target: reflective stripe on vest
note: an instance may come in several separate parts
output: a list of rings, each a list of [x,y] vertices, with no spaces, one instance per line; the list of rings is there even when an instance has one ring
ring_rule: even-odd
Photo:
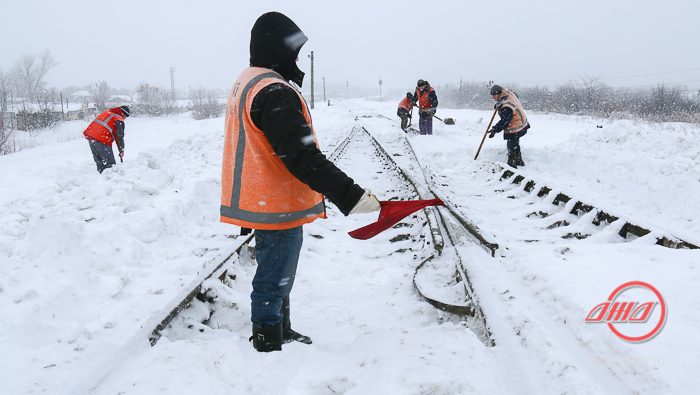
[[[100,142],[104,144],[109,145],[116,141],[118,136],[116,136],[116,122],[123,121],[122,115],[117,112],[117,109],[113,108],[114,109],[109,109],[102,112],[92,121],[84,131],[83,134],[86,138]]]
[[[240,205],[244,163],[244,156],[246,148],[246,134],[250,132],[246,130],[246,122],[244,122],[244,115],[248,109],[246,107],[249,93],[262,79],[273,78],[287,84],[280,75],[274,72],[265,72],[252,78],[242,89],[238,103],[238,112],[237,116],[238,130],[236,149],[234,154],[235,160],[233,171],[230,205],[221,204],[220,213],[222,217],[259,224],[267,224],[272,225],[281,224],[312,217],[316,218],[325,213],[325,206],[321,195],[318,203],[309,208],[291,212],[258,212],[242,209]],[[303,98],[299,95],[302,105],[304,105]],[[226,165],[226,157],[223,164]]]
[[[117,141],[116,136],[112,127],[109,126],[109,122],[112,118],[120,116],[117,114],[112,113],[112,114],[108,115],[110,116],[103,121],[96,119],[95,118],[94,122],[101,125],[101,126],[105,127],[112,137],[113,141]]]

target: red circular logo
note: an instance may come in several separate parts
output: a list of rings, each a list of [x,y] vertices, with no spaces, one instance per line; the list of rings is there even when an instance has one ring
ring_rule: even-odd
[[[649,332],[640,336],[632,336],[626,335],[621,332],[614,325],[613,321],[608,321],[607,325],[612,332],[617,336],[626,341],[634,343],[640,343],[651,339],[657,335],[660,332],[664,325],[667,317],[667,309],[665,301],[660,292],[655,287],[648,283],[641,281],[630,281],[619,286],[610,294],[608,301],[612,304],[614,304],[616,298],[628,289],[636,287],[645,289],[653,293],[658,300],[661,312],[657,323]]]

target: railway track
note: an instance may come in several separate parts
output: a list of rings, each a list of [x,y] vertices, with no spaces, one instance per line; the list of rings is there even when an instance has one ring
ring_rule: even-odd
[[[377,136],[360,121],[347,136],[335,144],[329,158],[346,170],[359,161],[365,163],[359,185],[368,186],[383,200],[398,200],[439,198],[447,204],[443,207],[430,207],[415,213],[371,241],[356,242],[355,246],[372,245],[367,250],[352,252],[370,260],[371,264],[349,260],[346,264],[357,266],[351,275],[371,282],[379,266],[401,262],[402,275],[387,280],[393,284],[409,277],[414,294],[400,294],[401,298],[379,304],[415,303],[425,306],[421,298],[439,310],[427,308],[443,320],[455,320],[464,323],[486,347],[493,346],[498,339],[500,347],[493,349],[507,372],[516,372],[533,359],[542,366],[542,377],[561,379],[561,385],[570,386],[593,377],[602,377],[601,388],[623,388],[617,376],[618,371],[599,366],[586,365],[586,360],[593,352],[588,345],[581,344],[571,337],[568,326],[539,315],[533,318],[524,311],[542,301],[515,277],[506,264],[510,240],[499,238],[480,222],[478,227],[469,219],[466,208],[454,202],[455,198],[441,182],[441,178],[421,162],[411,141],[400,134],[381,133]],[[135,350],[145,353],[161,339],[196,341],[205,339],[217,330],[229,330],[224,336],[236,338],[244,349],[249,329],[249,313],[242,305],[248,302],[245,288],[255,270],[254,255],[250,237],[237,236],[227,254],[209,265],[207,270],[164,309],[149,320],[116,360],[127,365]],[[329,221],[316,221],[305,245],[309,252],[302,262],[315,255],[330,260],[347,259],[348,252],[336,245],[337,255],[321,248],[334,234],[336,242],[347,238],[343,233],[351,229],[341,226],[344,221],[359,223],[374,220],[368,216],[358,220],[353,216],[340,222],[333,219],[339,217],[335,207],[329,206]],[[486,189],[504,185],[493,196],[512,194],[519,198],[537,191],[526,177],[514,183],[517,175],[503,176],[507,170],[492,164],[486,164],[494,178]],[[557,205],[552,204],[553,212],[546,219],[554,220],[564,214],[587,220],[598,215],[593,208],[582,215],[570,212],[582,206],[576,200]],[[463,259],[464,245],[479,246],[467,249],[469,254],[487,252],[491,257],[477,258],[479,264],[477,288],[489,309],[486,315],[472,281],[473,255]],[[121,367],[110,366],[90,392],[102,393],[99,386]],[[324,309],[322,300],[315,301],[320,314],[330,307],[342,306],[344,301],[333,299]],[[524,376],[516,380],[532,390],[538,385]],[[543,235],[555,229],[534,229]],[[335,279],[344,287],[348,277]],[[586,366],[585,370],[571,370],[570,366]],[[556,315],[557,307],[545,310]],[[677,243],[676,247],[693,248],[690,244],[686,246]],[[563,355],[558,349],[570,350]],[[523,223],[533,219],[524,217]],[[555,209],[567,211],[558,214]],[[502,199],[515,204],[515,200]],[[354,316],[351,321],[362,317]]]
[[[448,204],[440,208],[426,208],[406,218],[392,229],[394,235],[388,242],[399,247],[389,254],[401,256],[404,261],[413,262],[412,276],[414,288],[420,297],[438,309],[461,318],[486,346],[493,346],[494,342],[485,317],[471,283],[467,267],[455,246],[459,238],[469,235],[490,254],[494,254],[499,245],[483,237],[478,229]],[[147,352],[148,347],[155,346],[165,333],[172,331],[179,333],[191,332],[195,335],[205,330],[212,316],[231,306],[223,307],[217,303],[218,296],[217,287],[235,287],[237,265],[254,266],[253,236],[236,236],[230,252],[211,262],[200,275],[162,310],[149,319],[128,344],[121,348],[113,360],[125,363],[135,354]],[[387,191],[382,191],[382,198],[403,200],[433,197],[439,197],[424,180],[417,180],[402,169],[374,136],[366,128],[356,127],[335,145],[329,157],[332,161],[345,160],[349,150],[353,149],[353,161],[360,150],[369,160],[377,162],[379,183],[391,185]],[[109,366],[88,392],[98,393],[101,385],[119,367],[117,363]]]
[[[529,194],[536,194],[538,198],[548,199],[552,206],[552,210],[533,212],[527,215],[545,218],[557,211],[564,211],[569,214],[568,218],[553,222],[548,227],[552,228],[569,226],[576,222],[588,222],[596,226],[595,232],[610,226],[617,227],[616,233],[627,242],[644,237],[654,238],[657,245],[674,249],[699,249],[697,245],[664,231],[655,230],[652,225],[641,225],[639,220],[625,219],[613,214],[606,210],[598,208],[582,200],[577,199],[563,192],[554,192],[554,188],[547,185],[543,185],[520,171],[510,169],[499,163],[493,163],[499,181],[509,185],[509,189],[520,189]],[[574,232],[563,234],[561,238],[575,238],[580,240],[590,237],[592,233]]]
[[[617,214],[610,210],[585,201],[557,188],[546,181],[536,180],[521,169],[513,169],[500,162],[484,161],[480,183],[493,185],[496,180],[501,186],[491,190],[489,194],[497,197],[504,196],[509,199],[519,199],[527,205],[532,205],[535,200],[543,201],[542,209],[526,212],[526,217],[532,219],[545,219],[542,225],[536,225],[547,231],[555,230],[561,239],[583,240],[599,233],[614,233],[619,237],[614,242],[632,242],[641,238],[663,247],[674,249],[698,249],[700,243],[679,237],[666,230],[659,229],[646,221]],[[429,188],[430,194],[452,204],[447,205],[449,211],[456,209],[455,218],[462,218],[465,228],[474,230],[471,234],[479,241],[481,245],[495,253],[498,246],[496,235],[480,229],[467,219],[459,208],[459,204],[454,202],[458,196],[443,191],[445,185],[440,185],[440,175],[432,172],[421,164],[410,140],[405,135],[397,134],[393,140],[383,141],[384,145],[392,147],[390,153],[410,156],[411,160],[418,164],[413,174],[421,174]],[[528,242],[540,241],[534,238]]]

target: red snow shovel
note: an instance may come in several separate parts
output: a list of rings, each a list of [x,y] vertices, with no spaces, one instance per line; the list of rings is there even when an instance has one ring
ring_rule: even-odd
[[[353,238],[362,240],[366,240],[371,238],[391,227],[407,216],[423,208],[430,206],[439,206],[444,205],[443,201],[437,198],[428,200],[398,201],[380,201],[381,210],[377,221],[365,226],[352,231],[348,233]]]

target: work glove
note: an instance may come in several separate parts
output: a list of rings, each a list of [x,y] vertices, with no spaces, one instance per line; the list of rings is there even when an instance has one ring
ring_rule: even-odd
[[[364,193],[357,203],[350,212],[350,214],[369,213],[377,211],[381,209],[380,203],[376,197],[369,190],[365,190]]]
[[[123,161],[124,154],[124,150],[120,150],[119,152],[119,156]]]
[[[493,138],[494,137],[496,133],[499,133],[493,129],[492,129],[488,132],[490,132],[489,137],[489,138]]]

